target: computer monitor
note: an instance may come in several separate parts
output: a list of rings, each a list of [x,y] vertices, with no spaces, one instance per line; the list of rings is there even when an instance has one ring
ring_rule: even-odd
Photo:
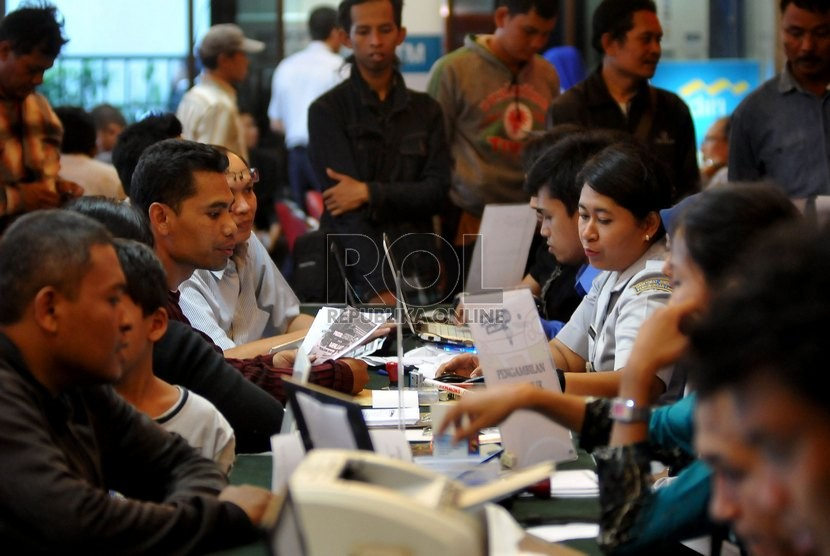
[[[332,448],[375,451],[360,405],[349,397],[312,384],[303,384],[287,376],[283,381],[288,403],[292,411],[306,451],[316,448]]]

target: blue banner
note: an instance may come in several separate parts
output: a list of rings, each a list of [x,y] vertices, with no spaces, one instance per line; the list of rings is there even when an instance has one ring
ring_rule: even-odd
[[[440,35],[413,35],[407,37],[404,43],[399,46],[397,50],[397,54],[402,63],[401,71],[405,73],[425,73],[429,72],[433,64],[442,55],[442,39]]]
[[[697,143],[699,148],[710,125],[720,117],[730,115],[741,101],[760,84],[761,70],[759,60],[719,59],[686,61],[664,60],[659,63],[657,71],[651,82],[655,86],[672,91],[680,96],[689,106],[695,126]]]

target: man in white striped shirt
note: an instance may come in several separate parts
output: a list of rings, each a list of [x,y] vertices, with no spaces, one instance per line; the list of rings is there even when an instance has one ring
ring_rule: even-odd
[[[272,346],[287,340],[301,337],[310,326],[313,318],[299,313],[299,300],[275,265],[267,251],[251,230],[258,202],[252,188],[258,177],[256,170],[250,168],[241,157],[230,151],[226,151],[230,163],[226,175],[234,197],[231,212],[237,227],[235,252],[223,270],[198,269],[179,288],[181,295],[179,302],[182,311],[194,327],[206,334],[221,348],[227,357],[246,358],[267,353]]]

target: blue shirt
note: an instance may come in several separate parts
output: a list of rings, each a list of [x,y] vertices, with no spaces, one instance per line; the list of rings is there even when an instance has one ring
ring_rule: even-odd
[[[648,444],[667,450],[676,449],[693,456],[694,422],[692,417],[697,396],[692,394],[671,405],[660,407],[653,412],[649,424],[649,443],[599,449],[594,452],[601,489],[600,497],[602,506],[601,529],[599,541],[605,552],[616,554],[640,554],[666,541],[672,542],[709,533],[713,525],[707,513],[708,504],[711,494],[711,468],[701,460],[695,460],[670,483],[658,489],[650,489],[651,477],[649,462],[652,454]]]
[[[731,124],[728,172],[730,181],[747,181],[774,180],[791,198],[802,198],[830,193],[830,106],[828,92],[819,97],[805,90],[798,85],[787,66],[780,75],[769,80],[746,98],[734,112]]]
[[[576,275],[576,280],[574,288],[579,296],[584,297],[591,288],[592,283],[594,279],[601,271],[587,264],[583,264],[578,271]],[[566,323],[558,320],[548,320],[542,319],[542,324],[548,340],[553,339],[564,326]]]

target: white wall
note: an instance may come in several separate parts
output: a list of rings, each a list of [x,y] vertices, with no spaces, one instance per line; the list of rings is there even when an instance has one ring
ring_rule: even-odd
[[[780,52],[779,11],[778,2],[774,0],[754,1],[745,3],[745,21],[746,25],[745,32],[746,54],[747,58],[754,58],[760,60],[762,64],[762,73],[764,77],[771,77],[777,70],[775,61],[781,62]]]
[[[442,0],[409,0],[404,2],[404,9],[402,19],[409,35],[433,35],[443,37],[444,24],[441,14]],[[428,72],[409,72],[404,75],[408,87],[422,91],[426,90],[428,79]]]
[[[410,34],[426,35],[424,34],[443,34],[443,22],[441,16],[441,8],[442,0],[405,0],[402,19],[404,25]]]
[[[662,45],[664,58],[669,59],[702,59],[708,57],[709,30],[709,7],[708,2],[697,0],[657,0],[658,13],[664,33]]]

